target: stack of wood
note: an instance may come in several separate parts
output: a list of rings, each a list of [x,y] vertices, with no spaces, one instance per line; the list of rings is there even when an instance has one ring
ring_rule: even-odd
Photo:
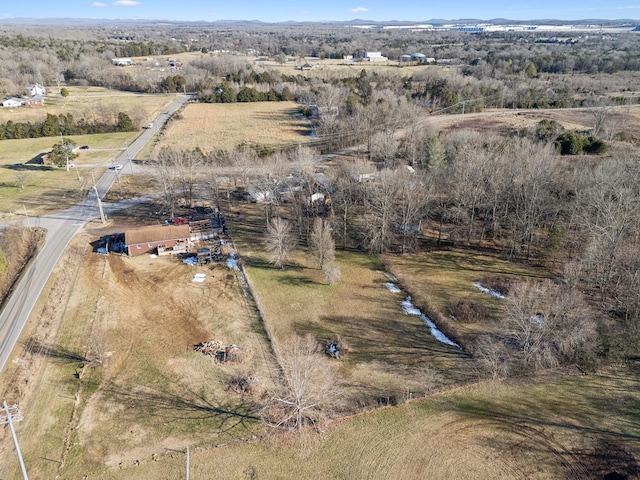
[[[214,357],[214,359],[220,362],[234,361],[238,362],[242,361],[242,353],[240,348],[234,344],[226,346],[223,343],[216,340],[211,340],[194,345],[194,350],[203,354]]]
[[[224,353],[224,347],[222,343],[216,340],[210,340],[208,341],[199,343],[194,346],[194,350],[203,354],[211,356],[217,357],[222,350]]]

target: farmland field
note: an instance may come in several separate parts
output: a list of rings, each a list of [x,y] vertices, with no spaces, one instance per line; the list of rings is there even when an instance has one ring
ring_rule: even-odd
[[[191,473],[197,477],[212,471],[234,479],[257,474],[261,478],[309,478],[315,476],[367,478],[423,478],[427,470],[432,478],[585,478],[583,473],[638,468],[625,460],[638,453],[637,364],[583,376],[557,370],[534,380],[476,383],[471,361],[453,348],[437,343],[419,318],[403,315],[399,303],[403,296],[385,289],[385,267],[399,277],[399,285],[432,300],[432,308],[446,312],[447,299],[474,297],[490,306],[496,300],[483,297],[468,284],[486,275],[541,276],[540,272],[487,256],[451,251],[379,259],[355,252],[339,252],[337,258],[343,274],[337,286],[330,286],[303,252],[296,254],[282,271],[266,265],[260,242],[263,219],[260,204],[237,204],[229,213],[229,222],[263,318],[261,323],[241,289],[240,278],[221,264],[212,269],[187,266],[168,258],[101,256],[86,250],[87,243],[106,230],[86,230],[68,250],[24,341],[26,351],[16,353],[4,391],[19,391],[22,399],[36,395],[20,426],[23,452],[36,479],[49,477],[122,479],[134,477],[172,479],[184,473],[185,449],[191,447]],[[319,433],[310,429],[299,434],[269,435],[260,421],[260,406],[277,370],[261,325],[268,331],[276,351],[284,352],[292,335],[313,335],[319,342],[338,334],[350,347],[342,361],[319,357],[321,364],[335,375],[336,408],[360,412],[384,399],[399,406],[321,422]],[[191,349],[192,344],[209,339],[241,345],[249,355],[238,365],[220,365]],[[232,375],[247,375],[258,379],[256,392],[241,396],[227,389]],[[19,470],[13,459],[0,474],[13,479]],[[205,284],[191,283],[194,272],[206,273]],[[43,369],[29,377],[29,366],[39,362]],[[404,403],[414,393],[428,397]],[[49,324],[62,321],[58,332]]]
[[[98,122],[116,123],[118,112],[123,112],[130,116],[135,126],[142,126],[157,116],[172,101],[173,97],[168,95],[146,95],[121,92],[98,87],[66,87],[71,94],[67,97],[62,97],[54,87],[49,87],[44,107],[24,108],[0,108],[0,123],[3,124],[10,120],[14,122],[43,122],[47,114],[59,115],[71,114],[76,121],[83,118],[89,123]]]
[[[566,479],[605,478],[606,474],[617,472],[628,478],[636,478],[639,468],[632,455],[640,454],[638,411],[631,406],[640,400],[637,387],[638,364],[611,370],[588,376],[563,376],[539,379],[528,385],[515,382],[481,384],[388,409],[384,409],[323,425],[322,434],[311,431],[299,436],[288,435],[196,453],[191,459],[192,473],[205,475],[213,467],[220,476],[237,479],[252,473],[258,478],[328,478],[415,479],[431,478],[500,479],[528,478],[535,479]],[[158,465],[147,464],[144,473],[149,476],[161,475]],[[168,460],[175,472],[183,464],[184,458]],[[614,389],[621,394],[611,400],[606,389]],[[105,478],[127,478],[115,474]]]
[[[206,104],[188,104],[177,118],[173,119],[168,125],[153,151],[152,156],[156,155],[160,148],[167,147],[188,150],[198,147],[206,154],[216,150],[232,148],[239,145],[256,146],[269,146],[294,145],[310,141],[310,124],[297,113],[298,107],[295,102],[257,102],[255,103]]]

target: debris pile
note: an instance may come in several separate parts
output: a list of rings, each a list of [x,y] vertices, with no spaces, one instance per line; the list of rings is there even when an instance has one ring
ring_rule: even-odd
[[[218,341],[214,340],[203,342],[194,345],[194,351],[202,353],[205,355],[216,356],[219,351],[224,348],[222,343]]]
[[[339,359],[347,352],[347,348],[345,343],[338,338],[330,339],[325,346],[325,353],[331,357]]]
[[[222,343],[216,340],[211,340],[194,345],[194,350],[203,354],[214,357],[215,361],[224,362],[232,361],[239,362],[242,360],[241,350],[237,345],[233,344],[226,346]]]
[[[241,394],[250,393],[252,389],[257,382],[257,378],[245,375],[232,376],[229,382],[229,389]]]

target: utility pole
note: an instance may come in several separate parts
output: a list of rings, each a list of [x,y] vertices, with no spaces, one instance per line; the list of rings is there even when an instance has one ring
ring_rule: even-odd
[[[6,414],[0,417],[0,424],[9,424],[10,429],[19,461],[23,477],[24,480],[28,480],[27,473],[19,446],[15,430],[13,426],[13,421],[20,421],[24,419],[18,408],[17,404],[13,404],[10,408],[7,404],[5,399],[3,405]]]
[[[23,203],[23,208],[26,219],[27,225],[29,229],[31,228],[29,219],[25,205]]]
[[[190,478],[190,454],[189,447],[187,447],[186,452],[186,480],[189,480]]]
[[[99,210],[102,223],[106,222],[100,197],[95,180],[95,178],[93,172],[90,174],[92,175],[93,187],[95,192]]]

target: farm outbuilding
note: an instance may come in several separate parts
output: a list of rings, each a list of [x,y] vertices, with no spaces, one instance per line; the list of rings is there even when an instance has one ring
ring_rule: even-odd
[[[148,226],[125,232],[125,244],[127,253],[132,256],[157,251],[158,255],[167,255],[187,252],[190,247],[190,230],[188,224],[176,225]]]

